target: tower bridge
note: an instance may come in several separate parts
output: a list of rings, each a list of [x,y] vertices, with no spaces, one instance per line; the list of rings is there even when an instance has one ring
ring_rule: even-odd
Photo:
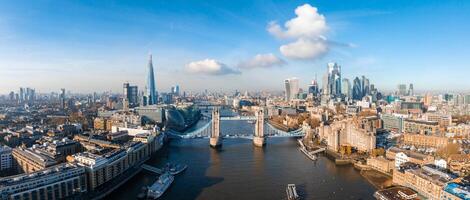
[[[260,147],[266,145],[266,138],[271,137],[301,137],[305,135],[305,131],[301,128],[296,130],[287,132],[276,128],[264,120],[264,110],[262,109],[256,111],[255,116],[239,116],[221,117],[219,109],[215,108],[212,112],[210,120],[204,125],[197,129],[187,133],[179,133],[172,131],[167,131],[168,134],[173,137],[184,139],[205,138],[209,138],[209,142],[211,147],[218,147],[222,146],[222,138],[226,139],[231,138],[237,138],[252,139],[254,145]],[[229,121],[231,120],[247,121],[255,121],[255,129],[254,133],[241,134],[231,135],[222,135],[220,129],[220,121]]]

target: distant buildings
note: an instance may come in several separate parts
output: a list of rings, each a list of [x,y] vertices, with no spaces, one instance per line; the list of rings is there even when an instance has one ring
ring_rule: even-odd
[[[61,108],[64,109],[65,109],[66,105],[66,97],[65,90],[66,89],[62,88],[59,96]]]
[[[335,96],[339,96],[342,94],[341,91],[342,86],[341,71],[341,66],[336,63],[332,62],[327,64],[327,78],[328,76],[327,83],[328,87],[326,89],[328,90],[328,94]]]
[[[413,84],[410,83],[409,86],[408,90],[408,94],[409,96],[413,96],[414,94],[414,88]]]
[[[284,81],[285,87],[285,100],[288,101],[299,98],[298,97],[299,91],[299,79],[295,77],[287,79]]]
[[[406,96],[407,94],[407,89],[406,84],[399,84],[397,87],[397,94],[401,96]]]
[[[354,100],[361,100],[363,96],[363,91],[361,81],[357,76],[353,81],[353,85],[352,96]]]
[[[144,102],[145,102],[144,106],[146,105],[150,105],[157,104],[157,99],[158,99],[155,85],[154,70],[152,60],[152,55],[150,54],[149,56],[147,80],[146,94]]]
[[[352,96],[351,84],[349,80],[350,79],[344,78],[342,81],[342,88],[341,90],[345,97],[351,98]]]
[[[134,107],[138,105],[139,104],[138,95],[138,86],[132,86],[127,82],[123,84],[123,97],[125,101],[122,101],[127,103],[129,107]]]
[[[319,92],[319,87],[316,79],[314,80],[313,80],[311,84],[308,85],[308,94],[313,94],[315,97]]]

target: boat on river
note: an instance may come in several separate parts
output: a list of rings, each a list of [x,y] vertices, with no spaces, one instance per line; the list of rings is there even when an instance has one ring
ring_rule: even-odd
[[[167,190],[174,180],[174,177],[168,172],[166,172],[160,176],[157,181],[150,186],[148,188],[147,194],[147,198],[154,199],[156,199],[162,196],[166,190]]]
[[[167,170],[172,176],[173,174],[173,176],[178,174],[182,172],[187,169],[188,166],[184,164],[174,164],[168,163],[167,166]]]
[[[286,189],[287,199],[290,200],[300,200],[300,197],[297,193],[296,187],[295,184],[288,184]]]
[[[303,153],[309,158],[314,161],[317,160],[317,156],[308,151],[304,145],[301,139],[298,140],[299,146],[300,144],[299,150]]]
[[[317,156],[311,153],[307,150],[304,148],[299,148],[302,153],[303,153],[309,158],[314,161],[317,160]]]

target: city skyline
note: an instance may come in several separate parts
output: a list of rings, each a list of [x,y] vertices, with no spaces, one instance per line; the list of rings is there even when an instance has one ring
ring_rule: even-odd
[[[439,90],[465,91],[470,86],[464,75],[470,73],[464,54],[468,51],[469,41],[464,39],[470,30],[465,24],[470,4],[465,2],[447,2],[443,4],[436,1],[415,2],[411,5],[404,6],[399,2],[367,2],[340,6],[328,1],[279,3],[265,2],[244,3],[236,2],[225,4],[214,2],[209,4],[176,2],[172,4],[158,2],[142,5],[138,3],[115,3],[111,5],[102,2],[74,2],[32,3],[27,5],[15,2],[0,2],[0,41],[4,44],[0,48],[0,80],[0,94],[6,94],[21,87],[35,88],[39,93],[57,91],[61,88],[78,92],[108,91],[119,92],[124,81],[145,88],[146,56],[151,51],[154,56],[155,80],[158,91],[168,91],[171,86],[179,84],[185,91],[201,91],[205,89],[222,91],[247,90],[263,90],[280,91],[284,88],[282,81],[289,77],[299,77],[299,87],[305,89],[316,74],[322,75],[328,62],[336,62],[342,66],[342,78],[352,79],[365,75],[381,90],[395,91],[398,84],[413,83],[416,91]]]

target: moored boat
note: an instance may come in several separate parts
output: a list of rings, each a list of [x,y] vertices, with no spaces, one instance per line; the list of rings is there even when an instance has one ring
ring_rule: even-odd
[[[184,164],[172,164],[168,163],[167,165],[167,169],[170,174],[172,175],[176,175],[182,172],[187,169],[188,166]]]
[[[288,200],[299,200],[300,198],[298,194],[297,193],[296,187],[295,184],[288,184],[286,189],[287,197]]]
[[[168,172],[166,172],[160,176],[157,181],[150,186],[148,187],[147,196],[149,198],[156,199],[163,195],[163,193],[167,190],[174,180],[174,177]]]

